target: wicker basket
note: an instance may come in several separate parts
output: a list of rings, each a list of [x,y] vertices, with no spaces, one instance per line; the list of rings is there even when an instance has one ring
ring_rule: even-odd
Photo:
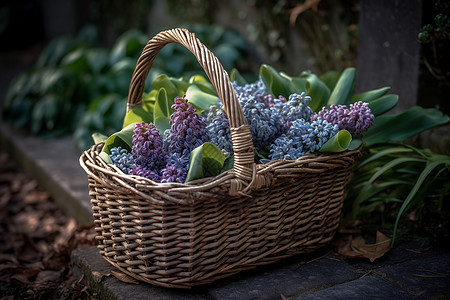
[[[158,52],[168,43],[180,43],[194,54],[218,93],[230,122],[235,159],[233,169],[213,178],[207,178],[187,183],[157,183],[138,176],[126,175],[113,165],[107,165],[99,156],[103,144],[95,145],[80,157],[80,163],[88,176],[91,201],[100,254],[110,263],[132,277],[158,286],[184,288],[205,284],[260,265],[265,265],[296,254],[311,252],[329,243],[338,227],[345,188],[354,161],[360,154],[359,150],[332,154],[306,155],[294,161],[279,160],[264,164],[255,164],[251,134],[229,78],[216,57],[192,34],[184,29],[174,29],[157,34],[145,47],[134,72],[130,86],[127,110],[140,105],[146,77]]]

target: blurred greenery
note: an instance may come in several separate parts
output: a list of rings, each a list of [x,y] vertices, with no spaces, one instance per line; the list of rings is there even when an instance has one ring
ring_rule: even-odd
[[[87,149],[91,144],[91,136],[93,132],[101,132],[107,136],[121,129],[125,114],[126,102],[130,80],[138,58],[149,39],[145,34],[138,30],[129,30],[118,37],[111,49],[102,48],[99,43],[99,33],[95,26],[86,26],[75,36],[61,36],[51,41],[41,54],[34,67],[16,77],[11,83],[7,92],[3,113],[5,119],[19,128],[26,128],[33,134],[39,134],[49,137],[56,137],[74,132],[74,141],[80,150]],[[246,41],[237,32],[216,26],[206,26],[196,25],[191,28],[208,48],[214,52],[226,69],[230,70],[240,62],[246,60],[248,47]],[[204,72],[191,53],[180,45],[170,44],[165,47],[158,56],[147,79],[146,90],[152,89],[152,83],[157,84],[155,80],[162,73],[177,77],[187,77]]]

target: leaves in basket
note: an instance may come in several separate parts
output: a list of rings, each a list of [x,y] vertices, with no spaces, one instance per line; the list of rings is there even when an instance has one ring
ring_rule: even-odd
[[[149,106],[138,106],[136,107],[135,107],[127,113],[124,119],[123,127],[125,127],[133,123],[139,123],[144,122],[148,123],[153,122],[153,111],[150,111],[144,108]]]
[[[243,86],[248,83],[245,79],[239,72],[236,68],[233,68],[230,73],[230,78],[231,82],[236,82],[239,86]]]
[[[305,80],[304,87],[305,92],[306,90],[306,95],[311,97],[311,101],[309,104],[310,108],[314,111],[319,111],[322,107],[326,105],[331,93],[329,89],[315,74],[305,71],[301,73],[300,78]],[[299,92],[304,89],[299,89],[298,93]]]
[[[291,78],[287,76],[284,76],[275,70],[273,67],[263,64],[260,68],[260,74],[261,78],[265,85],[268,92],[272,94],[274,97],[278,97],[281,95],[287,98],[293,93],[297,92],[291,82]]]
[[[168,95],[165,89],[161,88],[158,93],[156,97],[155,108],[154,106],[153,115],[153,120],[155,120],[160,116],[170,117],[170,113],[169,109],[170,107]]]
[[[346,130],[341,130],[324,144],[320,149],[319,151],[322,152],[341,152],[347,150],[352,140],[352,135]]]
[[[218,96],[217,95],[217,93],[215,89],[211,83],[204,77],[200,75],[193,75],[189,80],[189,85],[186,89],[185,91],[187,91],[187,88],[191,85],[193,84],[197,86],[203,91],[209,94]]]
[[[104,146],[101,152],[105,152],[109,155],[110,154],[110,150],[111,148],[120,146],[125,149],[126,149],[131,152],[132,144],[132,137],[134,128],[136,124],[137,123],[132,123],[125,127],[120,131],[113,134],[107,139]]]
[[[189,169],[186,180],[186,182],[207,177],[211,177],[220,174],[225,160],[225,156],[221,150],[215,145],[211,143],[207,142],[202,145],[194,149],[190,154]]]
[[[168,129],[170,129],[170,121],[168,117],[164,116],[159,116],[155,119],[154,124],[155,126],[158,130],[163,137],[164,135],[164,131]]]
[[[398,95],[392,95],[394,94],[390,95],[383,96],[373,100],[367,101],[365,102],[369,102],[369,107],[371,110],[372,114],[376,117],[383,114],[388,111],[390,110],[397,105],[398,101]]]
[[[182,97],[184,94],[187,87],[183,89],[181,89],[182,86],[179,79],[178,81],[163,74],[156,77],[152,82],[152,87],[159,92],[163,89],[165,90],[168,101],[168,106],[169,110],[170,108],[174,103],[174,99],[177,97]],[[157,98],[156,102],[158,102],[158,96]],[[156,106],[155,104],[155,108],[156,110]],[[178,88],[177,86],[178,83]]]
[[[326,84],[326,85],[330,90],[330,91],[334,89],[338,80],[339,80],[340,74],[338,71],[329,71],[319,76],[320,80]]]
[[[203,91],[196,85],[190,85],[186,92],[186,97],[191,104],[196,108],[198,113],[200,113],[205,110],[209,110],[210,106],[213,105],[217,105],[219,100],[219,97],[207,93]]]
[[[359,101],[371,102],[371,101],[379,98],[385,95],[390,89],[390,87],[384,87],[377,89],[368,91],[358,94],[352,96],[352,101],[353,103]]]
[[[97,143],[105,142],[108,138],[107,136],[101,133],[96,132],[92,134],[92,139],[94,140],[94,144],[99,144]]]
[[[328,100],[327,105],[335,104],[336,105],[348,105],[351,103],[355,82],[356,72],[354,68],[348,68],[343,71],[340,77]]]

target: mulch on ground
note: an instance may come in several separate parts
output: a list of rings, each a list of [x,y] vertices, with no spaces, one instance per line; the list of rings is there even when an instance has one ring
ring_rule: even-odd
[[[74,219],[66,217],[46,192],[39,187],[37,182],[21,171],[4,150],[0,148],[0,300],[9,299],[93,299],[86,289],[72,273],[70,265],[70,255],[73,249],[88,246],[95,245],[93,224],[83,225],[78,225]]]

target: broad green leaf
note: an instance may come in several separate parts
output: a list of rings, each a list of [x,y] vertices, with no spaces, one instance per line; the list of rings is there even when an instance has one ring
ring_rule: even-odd
[[[397,105],[398,101],[398,95],[392,95],[394,94],[390,95],[383,96],[374,100],[369,101],[369,107],[371,110],[372,114],[376,117],[385,113],[393,108]]]
[[[36,68],[41,68],[45,66],[53,66],[57,65],[64,56],[72,50],[75,44],[73,38],[66,36],[62,36],[52,40],[40,55],[38,60],[36,64]]]
[[[355,82],[356,73],[354,68],[348,68],[343,71],[335,87],[332,91],[327,104],[328,106],[332,104],[339,105],[348,105],[351,103]]]
[[[233,68],[230,73],[230,78],[231,82],[236,82],[238,86],[243,86],[248,83],[245,79],[239,72],[236,68]]]
[[[97,144],[102,142],[106,142],[106,141],[108,138],[109,137],[101,133],[97,132],[96,132],[92,134],[92,138],[94,142],[94,144]]]
[[[160,91],[160,89],[164,89],[166,91],[168,100],[169,100],[169,107],[174,104],[174,99],[177,97],[181,97],[185,94],[181,92],[180,92],[175,84],[168,76],[163,74],[155,78],[152,82],[152,86],[155,90]]]
[[[387,116],[380,116],[375,119],[374,123],[364,135],[364,140],[367,146],[368,146],[378,143],[383,143],[389,141],[402,141],[415,135],[423,131],[439,125],[445,124],[449,122],[449,117],[438,110],[431,108],[425,109],[419,106],[415,106],[397,115]]]
[[[169,106],[170,108],[169,103],[166,91],[164,88],[161,88],[156,98],[156,101],[153,112],[153,120],[155,120],[160,116],[164,116],[168,118],[170,115]]]
[[[341,130],[329,140],[321,147],[319,151],[322,152],[341,152],[346,150],[350,144],[352,140],[352,135],[346,130]]]
[[[322,107],[326,105],[328,100],[330,96],[330,90],[316,75],[309,72],[302,72],[300,77],[306,80],[305,85],[306,91],[306,95],[311,97],[311,101],[309,104],[310,108],[314,111],[319,111]]]
[[[293,93],[297,92],[293,86],[290,79],[282,75],[276,71],[273,67],[263,64],[260,68],[260,74],[261,78],[265,85],[268,92],[272,94],[275,97],[283,96],[287,99]]]
[[[125,127],[133,123],[140,123],[142,122],[149,123],[153,122],[153,111],[149,111],[145,109],[141,106],[136,106],[138,107],[135,107],[126,114],[124,119],[123,126],[121,127]]]
[[[352,96],[352,101],[353,103],[359,101],[370,102],[381,97],[387,93],[390,89],[390,87],[384,87],[379,89],[368,91],[358,94]]]
[[[221,171],[225,160],[225,156],[221,150],[215,145],[211,143],[207,142],[191,151],[189,165],[189,170],[187,175],[186,182],[194,180],[218,175]]]
[[[232,169],[234,165],[234,154],[231,154],[227,153],[226,156],[224,164],[220,173],[222,173]]]
[[[100,152],[99,157],[100,155],[100,157],[105,163],[109,164],[113,164],[113,163],[109,155],[105,152]]]
[[[359,148],[363,141],[360,139],[352,139],[348,147],[349,150],[357,150],[355,149]]]
[[[86,55],[90,68],[96,73],[100,73],[103,69],[107,67],[108,63],[108,52],[104,49],[89,49],[86,51]]]
[[[102,151],[108,153],[106,154],[110,154],[110,149],[116,147],[120,146],[125,149],[126,149],[131,152],[132,144],[132,139],[133,131],[135,127],[136,123],[132,123],[125,127],[121,130],[120,131],[113,134],[107,139],[103,148]]]
[[[190,85],[186,92],[186,97],[191,104],[196,108],[203,111],[205,110],[209,110],[210,106],[213,105],[217,105],[219,101],[219,97],[212,95],[202,91],[199,87],[195,85]]]
[[[402,205],[397,215],[397,217],[394,226],[393,233],[392,242],[391,246],[393,246],[396,236],[397,228],[398,228],[398,224],[402,215],[407,208],[417,192],[422,185],[425,180],[432,171],[438,166],[442,164],[444,164],[449,167],[450,163],[450,160],[443,160],[441,161],[434,161],[428,164],[427,165],[423,170],[410,192],[405,200]]]
[[[70,70],[78,74],[82,74],[90,71],[90,65],[86,55],[86,50],[82,48],[73,51],[69,53],[62,59],[61,64],[61,65]]]
[[[319,76],[320,80],[326,84],[330,91],[332,91],[335,87],[337,82],[338,82],[340,75],[340,73],[336,71],[329,71]]]
[[[164,116],[159,116],[154,120],[154,124],[162,136],[164,136],[164,134],[165,130],[170,129],[170,121],[168,117]]]
[[[136,30],[130,30],[121,35],[116,41],[112,48],[109,58],[109,64],[112,66],[125,57],[137,57],[140,53],[144,47],[147,41],[147,37],[143,33]]]

